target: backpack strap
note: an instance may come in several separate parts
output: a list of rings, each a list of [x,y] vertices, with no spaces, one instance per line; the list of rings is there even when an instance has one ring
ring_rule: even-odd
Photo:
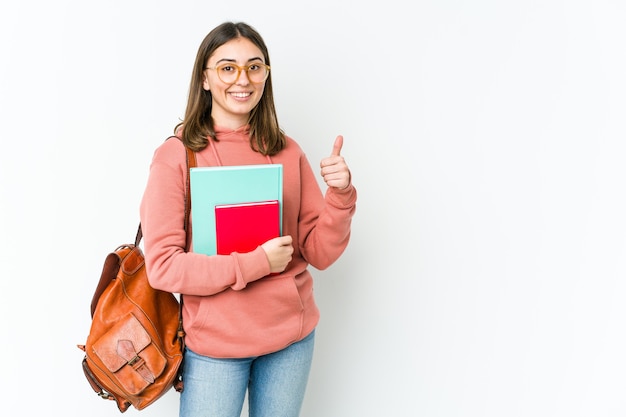
[[[185,218],[184,222],[186,234],[186,251],[188,251],[191,246],[191,233],[189,233],[189,221],[191,209],[190,176],[190,169],[197,166],[196,153],[185,145],[186,153],[186,160],[187,168],[185,202]],[[179,323],[177,336],[181,342],[183,353],[185,348],[185,334],[183,326],[183,295],[179,293]],[[181,362],[176,379],[173,384],[175,391],[182,392],[184,387],[182,375],[183,366]]]
[[[191,246],[191,233],[189,233],[189,221],[191,209],[190,177],[190,169],[197,166],[196,153],[192,150],[189,147],[185,146],[186,151],[187,169],[186,182],[185,205],[185,218],[184,220],[185,230],[187,233],[187,237],[186,250],[188,251]]]

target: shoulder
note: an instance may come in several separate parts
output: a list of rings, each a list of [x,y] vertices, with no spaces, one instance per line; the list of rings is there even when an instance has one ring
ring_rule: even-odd
[[[285,147],[281,152],[292,154],[304,155],[304,152],[298,142],[291,137],[287,135],[285,135],[286,142],[286,146]]]
[[[286,141],[286,145],[273,159],[278,163],[282,163],[286,167],[294,167],[292,169],[303,170],[309,163],[306,153],[299,143],[290,136],[285,135]]]
[[[177,166],[186,161],[186,151],[181,139],[175,136],[170,136],[163,143],[158,146],[154,152],[153,163],[162,163],[171,166]]]

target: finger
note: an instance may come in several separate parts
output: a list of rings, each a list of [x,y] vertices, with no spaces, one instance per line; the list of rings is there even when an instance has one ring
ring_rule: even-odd
[[[280,236],[280,245],[283,246],[288,246],[292,244],[292,238],[290,235]]]
[[[331,154],[331,156],[340,156],[340,154],[343,144],[343,137],[342,135],[338,135],[335,141],[333,146],[333,150]]]

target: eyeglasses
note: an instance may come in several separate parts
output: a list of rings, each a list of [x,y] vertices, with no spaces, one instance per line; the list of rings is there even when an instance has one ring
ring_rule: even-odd
[[[235,64],[229,63],[225,63],[212,67],[206,67],[206,69],[216,70],[218,76],[221,81],[227,84],[235,84],[241,75],[242,70],[245,70],[247,77],[250,82],[259,84],[264,82],[269,77],[270,66],[259,63],[255,63],[241,67]]]

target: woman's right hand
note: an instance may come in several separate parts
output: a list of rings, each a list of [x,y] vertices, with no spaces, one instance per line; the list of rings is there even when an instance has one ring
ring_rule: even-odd
[[[292,259],[292,255],[294,250],[292,244],[292,236],[282,236],[269,240],[263,244],[261,246],[265,252],[270,265],[270,273],[279,273],[284,271],[289,263]]]

